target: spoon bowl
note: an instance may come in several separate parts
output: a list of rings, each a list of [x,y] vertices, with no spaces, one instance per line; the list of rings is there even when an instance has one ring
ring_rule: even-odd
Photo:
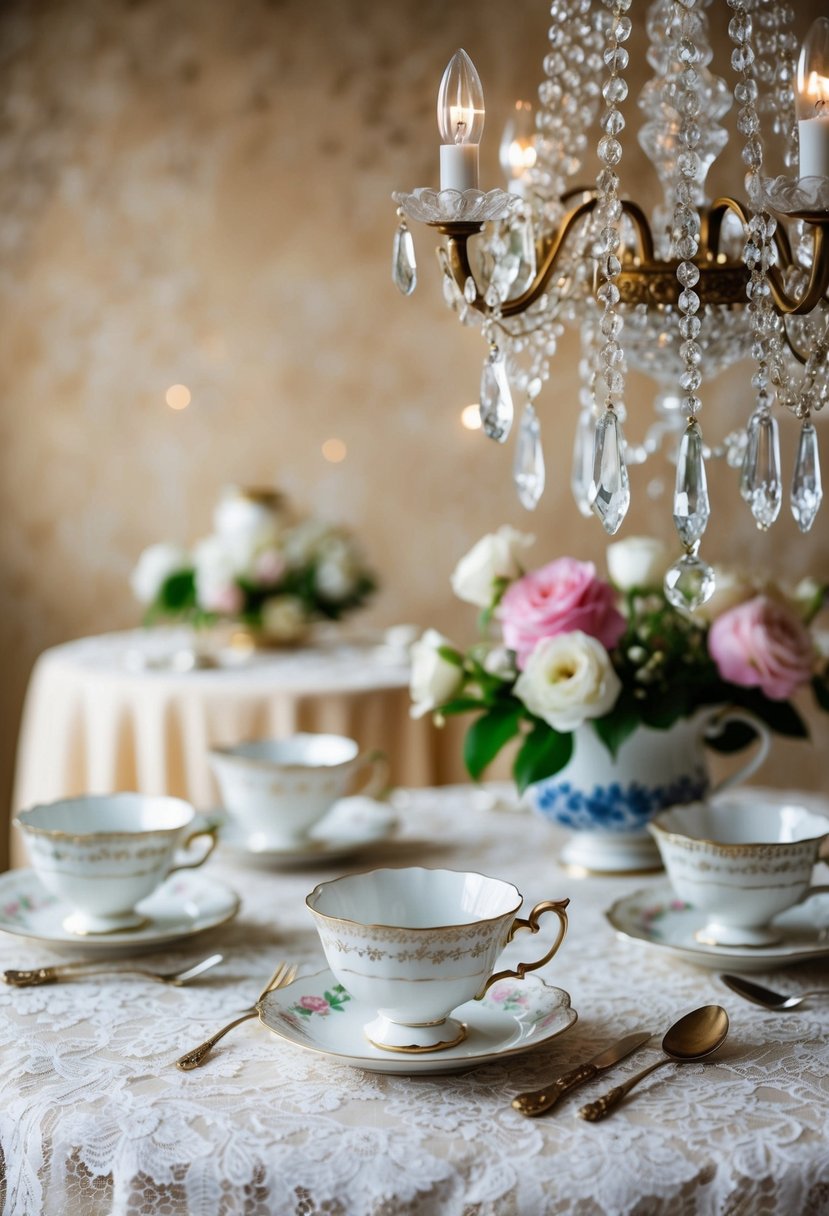
[[[781,993],[735,975],[721,974],[719,979],[735,993],[767,1010],[774,1011],[783,1011],[796,1008],[809,998],[818,997],[829,997],[829,989],[810,990],[797,995]]]
[[[680,1018],[669,1027],[662,1040],[663,1058],[651,1065],[598,1099],[582,1107],[578,1113],[583,1119],[593,1122],[603,1119],[613,1111],[636,1085],[658,1068],[670,1063],[687,1063],[702,1060],[717,1050],[725,1040],[729,1029],[729,1019],[725,1009],[717,1005],[707,1005],[694,1010]]]

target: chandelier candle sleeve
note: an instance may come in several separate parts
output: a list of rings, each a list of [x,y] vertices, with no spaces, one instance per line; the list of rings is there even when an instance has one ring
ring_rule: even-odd
[[[829,18],[821,17],[813,23],[803,44],[798,63],[796,92],[800,156],[800,177],[829,177]]]
[[[442,141],[440,152],[440,180],[441,190],[451,189],[461,191],[478,188],[479,176],[479,146],[483,131],[485,115],[482,86],[477,72],[469,56],[463,49],[459,49],[451,59],[442,78],[437,99],[437,118]]]

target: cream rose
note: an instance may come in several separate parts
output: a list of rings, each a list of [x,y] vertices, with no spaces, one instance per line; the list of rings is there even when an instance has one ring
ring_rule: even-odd
[[[494,584],[496,579],[513,580],[523,573],[519,560],[519,554],[534,543],[535,537],[520,532],[508,525],[504,525],[495,532],[482,537],[465,556],[461,558],[451,576],[452,589],[461,600],[486,608],[491,605],[495,589]]]
[[[460,688],[463,682],[463,673],[461,667],[445,659],[439,652],[439,648],[446,646],[455,649],[450,641],[434,629],[429,629],[412,645],[410,655],[411,660],[410,693],[413,703],[409,712],[413,718],[419,718],[437,709],[454,695]]]
[[[150,604],[155,600],[167,579],[178,571],[191,569],[192,565],[191,557],[183,547],[174,544],[161,542],[151,545],[143,551],[130,577],[130,584],[134,595],[142,604]]]
[[[655,537],[633,536],[609,545],[607,551],[607,566],[611,581],[620,591],[660,589],[670,562],[670,557],[666,546]]]
[[[308,620],[304,606],[301,600],[294,595],[271,596],[263,602],[261,610],[261,626],[264,633],[275,640],[283,642],[295,641],[302,637],[308,627]]]
[[[587,719],[601,717],[612,709],[621,691],[621,683],[613,668],[607,651],[599,641],[579,630],[543,639],[536,645],[514,687],[514,692],[530,712],[547,722],[553,729],[564,733],[572,731]]]

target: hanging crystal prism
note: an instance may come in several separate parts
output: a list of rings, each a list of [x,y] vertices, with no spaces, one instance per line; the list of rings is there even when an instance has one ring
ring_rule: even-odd
[[[664,588],[666,597],[673,606],[680,610],[692,613],[705,604],[713,595],[716,585],[715,575],[712,567],[697,556],[695,546],[694,551],[685,554],[667,570],[664,580]]]
[[[515,415],[504,355],[493,342],[483,368],[480,391],[480,415],[483,430],[488,437],[500,443],[506,442]]]
[[[697,421],[690,421],[680,440],[677,462],[673,515],[675,526],[680,539],[686,547],[691,546],[702,537],[708,522],[710,509],[701,433]]]
[[[614,410],[608,408],[597,422],[595,434],[593,468],[590,495],[592,509],[609,535],[615,534],[627,513],[630,501],[629,478],[624,456],[624,441],[620,423]]]
[[[822,484],[817,433],[812,423],[806,418],[801,430],[791,490],[791,511],[801,532],[807,533],[813,524],[822,500]]]
[[[417,281],[417,275],[414,245],[412,235],[403,218],[394,235],[392,265],[392,281],[404,296],[411,295],[415,289]]]
[[[539,420],[532,401],[527,401],[520,424],[514,457],[513,474],[519,500],[523,507],[528,510],[534,510],[543,495],[545,484],[545,467]]]
[[[766,531],[779,515],[782,498],[782,486],[780,466],[779,431],[777,420],[766,410],[761,413],[756,422],[756,436],[750,439],[749,448],[753,456],[753,463],[746,468],[746,486],[750,508],[759,528]]]
[[[757,459],[758,427],[759,420],[762,415],[762,409],[752,413],[746,428],[746,442],[741,466],[740,481],[740,493],[745,502],[750,504],[752,496],[752,482]]]
[[[591,495],[594,449],[594,418],[591,408],[583,408],[580,412],[575,435],[571,475],[571,488],[574,499],[581,514],[588,519],[593,513]]]

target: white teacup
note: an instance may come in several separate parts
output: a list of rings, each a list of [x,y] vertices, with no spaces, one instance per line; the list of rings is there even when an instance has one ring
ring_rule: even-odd
[[[178,798],[128,793],[86,795],[38,805],[19,813],[15,821],[23,833],[32,865],[44,887],[75,911],[63,922],[66,930],[80,935],[97,934],[142,927],[148,919],[135,910],[138,903],[152,893],[172,871],[201,866],[215,847],[215,828],[194,825],[195,812],[190,804]],[[208,847],[194,860],[176,859],[176,850],[200,836],[208,837]]]
[[[260,847],[295,848],[307,843],[309,832],[345,794],[360,793],[370,797],[380,792],[388,776],[385,758],[379,753],[360,753],[358,744],[350,738],[326,734],[301,733],[282,739],[268,739],[215,748],[210,751],[210,762],[219,784],[224,808],[251,842]],[[355,780],[363,770],[367,775],[363,788],[354,788]]]
[[[713,945],[759,947],[781,941],[781,931],[772,923],[775,916],[815,894],[829,891],[829,887],[811,886],[813,867],[823,852],[822,845],[829,835],[829,819],[798,801],[796,795],[771,800],[768,792],[758,791],[755,802],[745,790],[739,800],[721,799],[714,803],[701,802],[674,807],[656,816],[648,827],[656,841],[676,895],[705,914],[707,923],[694,935],[700,942]]]
[[[540,902],[525,920],[517,917],[523,897],[511,883],[476,873],[411,867],[351,875],[320,884],[305,899],[317,928],[330,969],[352,996],[377,1014],[363,1026],[367,1039],[378,1048],[401,1052],[434,1051],[453,1046],[465,1037],[465,1026],[447,1015],[468,1000],[481,997],[494,982],[509,977],[523,978],[525,973],[545,965],[558,950],[567,929],[567,899]],[[551,910],[560,920],[556,940],[541,959],[493,974],[498,956],[520,928],[536,933],[540,916]]]

